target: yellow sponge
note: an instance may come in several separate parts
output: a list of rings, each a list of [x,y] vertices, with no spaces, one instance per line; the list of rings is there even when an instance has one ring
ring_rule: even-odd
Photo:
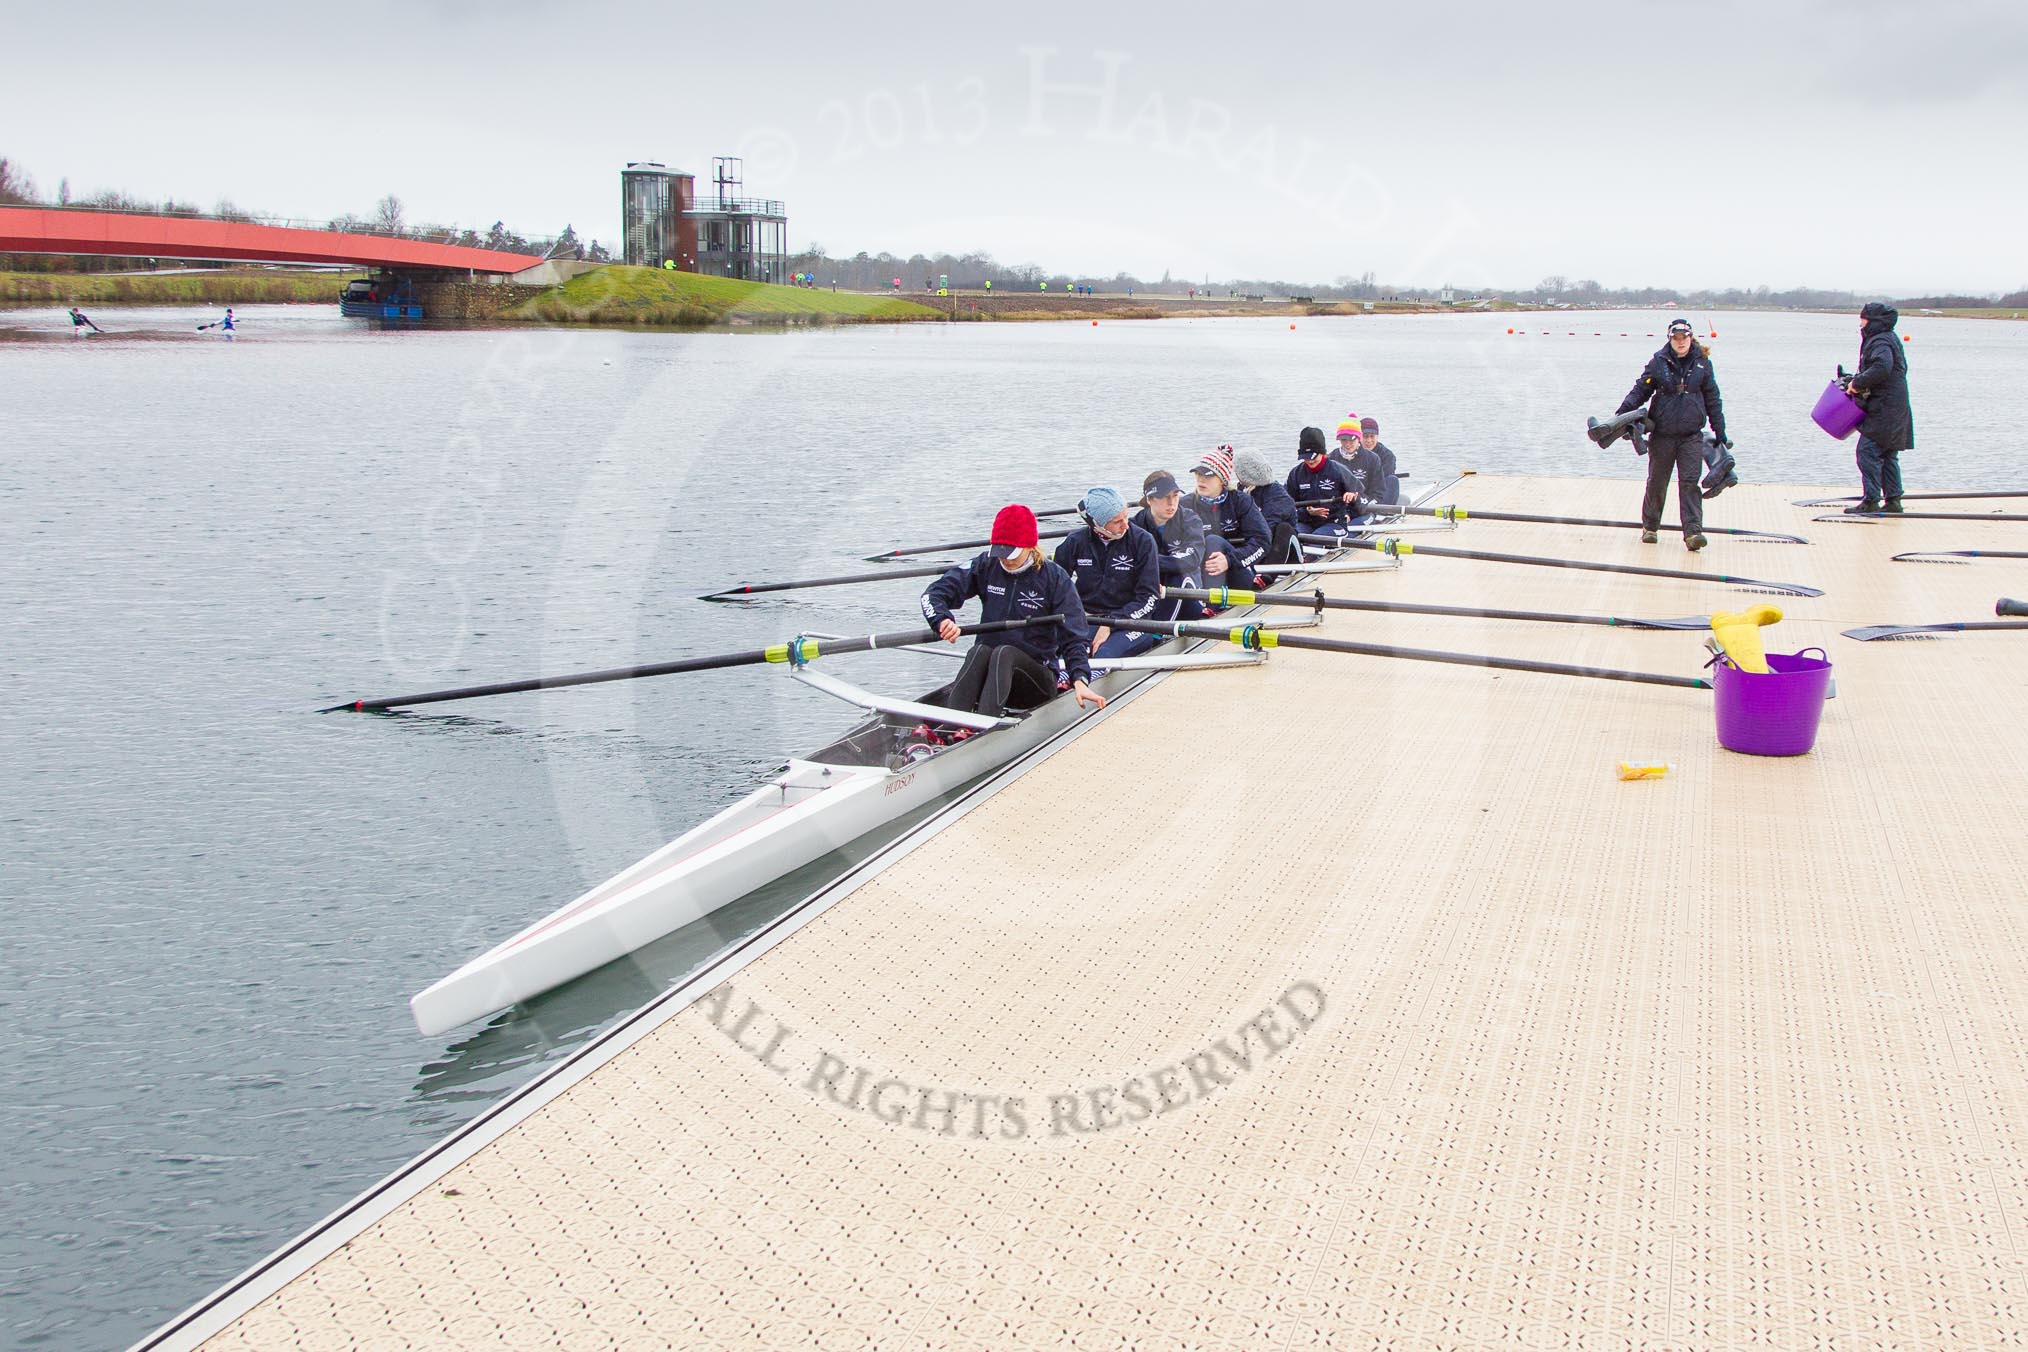
[[[1759,674],[1770,672],[1760,632],[1761,627],[1778,622],[1783,614],[1776,606],[1763,604],[1751,607],[1742,612],[1715,612],[1711,618],[1711,628],[1716,640],[1733,664],[1743,671]]]

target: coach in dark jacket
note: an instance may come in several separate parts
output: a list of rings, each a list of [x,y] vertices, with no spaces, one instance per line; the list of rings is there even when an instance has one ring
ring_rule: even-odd
[[[1907,385],[1907,359],[1905,349],[1894,331],[1899,318],[1896,308],[1876,301],[1862,308],[1862,345],[1858,369],[1849,382],[1849,391],[1865,408],[1865,420],[1860,424],[1856,456],[1862,480],[1863,501],[1848,512],[1902,512],[1903,483],[1898,457],[1901,452],[1913,448],[1912,414]]]
[[[1678,484],[1679,517],[1687,548],[1693,551],[1704,549],[1700,479],[1704,466],[1702,431],[1708,419],[1714,437],[1722,443],[1727,441],[1721,396],[1707,349],[1697,342],[1687,319],[1678,318],[1669,323],[1667,344],[1654,354],[1617,411],[1622,414],[1647,404],[1650,422],[1647,483],[1642,509],[1642,542],[1655,543],[1672,472]]]

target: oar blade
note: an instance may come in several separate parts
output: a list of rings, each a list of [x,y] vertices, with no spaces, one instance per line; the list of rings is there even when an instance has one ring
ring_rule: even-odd
[[[1860,642],[1866,642],[1887,639],[1922,638],[1941,633],[1956,632],[1963,628],[1962,624],[1910,625],[1883,624],[1856,628],[1842,631],[1842,636]]]

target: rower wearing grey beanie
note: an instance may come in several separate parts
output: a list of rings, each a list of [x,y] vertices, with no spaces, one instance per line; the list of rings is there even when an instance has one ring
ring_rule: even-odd
[[[1270,543],[1264,562],[1278,563],[1302,560],[1294,544],[1294,537],[1301,527],[1297,508],[1284,485],[1274,473],[1266,456],[1258,451],[1242,450],[1236,452],[1234,460],[1236,485],[1247,493],[1260,508],[1270,530]]]
[[[1103,616],[1147,619],[1158,604],[1160,583],[1157,544],[1149,533],[1129,521],[1124,496],[1108,486],[1090,488],[1078,505],[1084,524],[1064,538],[1055,551],[1054,562],[1071,575],[1093,628],[1092,657],[1095,663],[1144,651],[1157,643],[1159,635],[1111,631]]]

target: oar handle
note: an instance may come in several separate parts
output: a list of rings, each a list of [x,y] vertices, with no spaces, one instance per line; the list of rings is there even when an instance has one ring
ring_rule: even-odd
[[[357,700],[323,708],[319,712],[382,712],[394,708],[579,685],[585,685],[665,675],[771,663],[803,664],[828,651],[832,653],[898,647],[939,640],[936,629],[913,629],[849,639],[814,640],[803,636],[763,648],[652,664],[426,692],[410,695]],[[1015,620],[992,621],[960,626],[960,635],[983,634],[1060,623],[1061,616],[1049,615]]]

